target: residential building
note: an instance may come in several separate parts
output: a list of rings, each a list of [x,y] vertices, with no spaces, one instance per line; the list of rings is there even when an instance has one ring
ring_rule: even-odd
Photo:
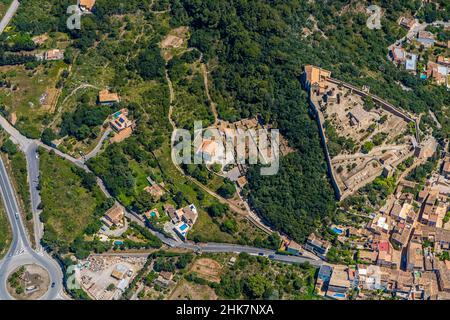
[[[289,241],[284,243],[286,252],[287,252],[294,255],[301,255],[303,250],[302,246],[294,241],[293,240],[289,240]]]
[[[397,298],[404,299],[410,299],[411,295],[414,285],[414,279],[411,272],[407,272],[400,270],[391,270],[387,271],[385,270],[381,270],[385,272],[386,278],[386,289],[390,292],[394,294]]]
[[[395,227],[391,236],[391,241],[395,246],[404,247],[406,246],[409,240],[409,237],[412,231],[412,225],[405,222],[399,222]]]
[[[443,85],[447,84],[447,79],[450,72],[448,67],[443,65],[441,65],[431,61],[430,60],[427,64],[427,68],[426,73],[427,78],[432,79],[435,84],[439,85]]]
[[[425,200],[428,196],[428,190],[425,189],[421,191],[418,194],[417,201],[421,202],[421,203],[425,201]]]
[[[45,60],[53,61],[57,60],[61,60],[64,59],[64,51],[57,49],[52,49],[54,50],[49,50],[45,52],[44,56]]]
[[[173,230],[179,235],[182,240],[186,240],[187,233],[189,230],[195,223],[198,217],[198,212],[194,204],[185,207],[177,210],[171,205],[165,205],[164,209],[171,219],[174,226]]]
[[[421,216],[421,223],[431,226],[436,226],[437,221],[437,217],[435,213],[435,206],[430,204],[425,204],[422,209]]]
[[[330,281],[333,270],[333,269],[330,265],[323,264],[320,268],[318,274],[318,279],[319,279],[325,282],[329,282]]]
[[[107,220],[111,225],[118,226],[122,226],[123,224],[124,215],[124,211],[123,207],[116,204],[106,212],[106,213],[103,220]]]
[[[99,104],[106,105],[110,105],[115,103],[119,103],[120,101],[119,95],[116,93],[112,93],[108,91],[110,90],[105,89],[101,91],[100,91],[98,96],[98,100]]]
[[[357,265],[357,274],[359,285],[362,288],[366,290],[378,290],[383,288],[382,280],[381,276],[382,274],[380,266],[371,265],[367,266],[368,265]]]
[[[413,28],[415,26],[416,22],[414,18],[401,17],[399,21],[399,24],[403,27],[407,28],[408,30]]]
[[[450,262],[448,261],[442,262],[444,261],[437,261],[436,266],[437,264],[436,273],[437,277],[439,286],[440,291],[450,292]]]
[[[403,48],[399,47],[394,47],[390,52],[392,58],[395,63],[400,64],[405,62],[406,60],[406,52]]]
[[[144,190],[150,194],[155,200],[159,200],[164,194],[165,193],[163,188],[158,184],[153,184],[153,185],[145,187]]]
[[[366,263],[373,264],[375,263],[377,259],[378,253],[374,251],[360,250],[359,253],[359,260]]]
[[[191,226],[194,225],[198,217],[198,213],[196,208],[195,205],[192,204],[182,209],[183,211],[182,217],[181,220],[187,223]]]
[[[405,68],[407,71],[411,71],[415,73],[417,68],[417,64],[418,56],[415,54],[411,53],[407,53],[406,58],[405,64]]]
[[[121,109],[121,110],[113,114],[111,117],[110,125],[116,132],[120,132],[125,129],[129,127],[132,127],[133,123],[128,119],[128,109]]]
[[[414,213],[414,209],[413,206],[409,203],[404,202],[402,206],[396,203],[393,207],[390,214],[393,219],[398,222],[405,221],[409,218],[409,220],[411,220],[411,216],[410,212],[413,211]],[[400,211],[399,209],[400,206]],[[413,217],[415,216],[414,214]]]
[[[406,269],[409,271],[419,271],[424,270],[424,257],[422,247],[422,245],[416,242],[415,242],[410,241],[408,245],[407,254],[407,264]]]
[[[329,281],[330,281],[333,270],[333,266],[323,264],[319,269],[318,274],[315,285],[316,291],[318,295],[323,296],[326,294],[328,287]]]
[[[450,230],[439,228],[432,226],[423,225],[419,225],[414,231],[412,240],[422,244],[425,241],[430,242],[435,244],[435,248],[442,250],[450,250]]]
[[[435,39],[433,33],[426,31],[419,31],[417,35],[417,41],[426,47],[430,47],[434,45]]]
[[[445,179],[450,179],[450,160],[449,160],[445,162],[443,166],[442,174],[447,178]]]
[[[351,286],[351,282],[348,276],[348,267],[340,265],[334,266],[332,274],[329,282],[327,291],[326,296],[333,299],[341,300],[345,300],[348,296],[348,292]]]
[[[173,273],[168,271],[161,271],[159,275],[163,278],[167,280],[172,280],[173,278]]]
[[[173,281],[166,279],[160,275],[154,280],[154,284],[163,288],[169,288]]]
[[[178,220],[179,222],[180,217],[177,216],[176,209],[170,204],[165,204],[163,208],[164,208],[164,210],[171,220],[176,223]]]
[[[383,267],[395,269],[400,265],[401,256],[401,252],[395,251],[387,240],[382,240],[376,242],[372,244],[372,248],[378,252],[377,260],[376,261],[376,265]]]
[[[443,65],[447,67],[450,67],[450,58],[443,56],[438,56],[437,61],[437,63]]]
[[[304,248],[309,251],[314,253],[320,257],[324,259],[325,259],[329,249],[330,249],[331,245],[328,241],[322,240],[316,237],[314,233],[312,233],[307,239],[306,244],[305,242]]]
[[[92,11],[93,8],[95,4],[96,0],[79,0],[79,6],[82,11]]]
[[[378,215],[370,221],[369,222],[367,226],[367,229],[375,234],[388,234],[390,229],[390,226],[391,222],[389,217],[387,216]]]

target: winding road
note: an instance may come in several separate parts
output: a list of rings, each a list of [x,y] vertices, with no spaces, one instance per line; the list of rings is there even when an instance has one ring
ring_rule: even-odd
[[[31,246],[26,230],[24,226],[15,194],[13,188],[6,171],[3,161],[0,158],[0,190],[2,198],[4,202],[6,211],[11,224],[13,238],[11,246],[5,258],[0,263],[0,299],[5,300],[13,299],[7,289],[7,278],[14,270],[23,265],[28,264],[36,264],[41,266],[48,271],[50,282],[54,284],[44,295],[41,299],[61,299],[63,276],[61,269],[57,263],[45,252],[41,250],[35,251]]]
[[[0,22],[0,33],[1,35],[9,23],[16,12],[20,4],[18,0],[13,0],[9,8],[5,14]]]
[[[5,259],[0,261],[0,299],[12,299],[7,290],[7,276],[18,267],[25,264],[35,263],[45,268],[48,272],[53,285],[41,299],[59,299],[66,298],[63,289],[63,275],[60,266],[43,249],[40,245],[40,240],[43,235],[43,225],[39,218],[40,212],[38,208],[40,197],[38,188],[39,180],[39,166],[38,147],[53,151],[58,155],[88,172],[91,172],[83,160],[72,157],[39,141],[26,138],[4,118],[0,115],[0,125],[10,136],[12,141],[19,146],[26,156],[34,222],[35,234],[37,247],[34,251],[30,243],[20,215],[18,206],[14,191],[7,175],[2,161],[0,165],[0,186],[2,195],[12,227],[13,239],[11,247]],[[211,243],[196,244],[189,242],[181,242],[167,237],[163,234],[150,229],[164,244],[170,247],[191,250],[198,252],[230,252],[239,253],[243,252],[254,255],[265,256],[278,261],[288,263],[303,263],[308,262],[313,265],[319,266],[324,262],[320,260],[302,256],[293,256],[276,254],[275,250],[270,250],[233,244]],[[141,217],[125,210],[127,217],[143,226],[146,226]],[[97,177],[98,184],[107,197],[111,197],[101,179]],[[103,142],[109,134],[105,134],[101,140],[100,147],[88,155],[95,156],[99,151]],[[212,192],[193,178],[192,181],[209,193]],[[211,194],[220,200],[229,202],[216,194]],[[171,102],[175,99],[171,90]],[[243,210],[233,205],[233,209]],[[168,81],[170,86],[170,78]]]

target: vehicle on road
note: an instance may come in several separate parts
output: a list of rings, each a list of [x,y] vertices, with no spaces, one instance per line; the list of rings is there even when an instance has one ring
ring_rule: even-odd
[[[264,256],[264,253],[263,252],[259,252],[258,255],[260,256]]]
[[[19,213],[17,212],[16,211],[15,216],[16,220],[20,219],[19,218]]]
[[[56,287],[55,286],[55,282],[52,282],[51,287],[52,288]]]
[[[275,259],[275,255],[269,255],[268,258],[271,259]]]

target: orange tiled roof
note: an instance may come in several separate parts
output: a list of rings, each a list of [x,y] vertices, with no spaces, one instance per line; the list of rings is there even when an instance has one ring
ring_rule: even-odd
[[[82,6],[89,10],[90,11],[94,7],[96,0],[80,0],[80,6]]]
[[[119,97],[117,93],[110,93],[107,89],[100,91],[99,96],[99,102],[119,102]]]

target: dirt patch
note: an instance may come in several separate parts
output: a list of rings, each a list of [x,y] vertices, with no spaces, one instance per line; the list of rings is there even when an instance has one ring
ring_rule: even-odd
[[[51,112],[51,113],[55,111],[57,100],[60,92],[58,89],[54,88],[49,88],[51,89],[47,89],[41,97],[40,100],[41,103],[43,108],[47,111]]]
[[[206,285],[201,285],[192,283],[182,280],[176,288],[172,293],[169,298],[169,300],[217,300],[217,296],[213,289]]]
[[[164,49],[173,49],[180,48],[184,43],[186,39],[188,32],[188,27],[183,26],[172,30],[166,38],[162,40],[161,44],[161,48]]]
[[[47,292],[50,285],[50,280],[48,272],[40,266],[32,264],[34,265],[27,265],[20,267],[13,272],[8,278],[8,283],[7,288],[12,297],[18,300],[36,300],[40,298]]]
[[[180,48],[183,43],[183,39],[180,37],[173,35],[168,35],[162,42],[161,44],[162,48],[166,49],[171,48]]]
[[[131,136],[133,132],[131,127],[128,127],[120,132],[115,134],[113,138],[111,138],[111,142],[113,143],[117,143],[121,142]]]
[[[211,282],[214,282],[219,283],[220,281],[220,276],[222,268],[222,266],[216,261],[211,259],[205,258],[203,258],[196,261],[195,262],[191,269],[191,271],[196,273],[199,277]]]

